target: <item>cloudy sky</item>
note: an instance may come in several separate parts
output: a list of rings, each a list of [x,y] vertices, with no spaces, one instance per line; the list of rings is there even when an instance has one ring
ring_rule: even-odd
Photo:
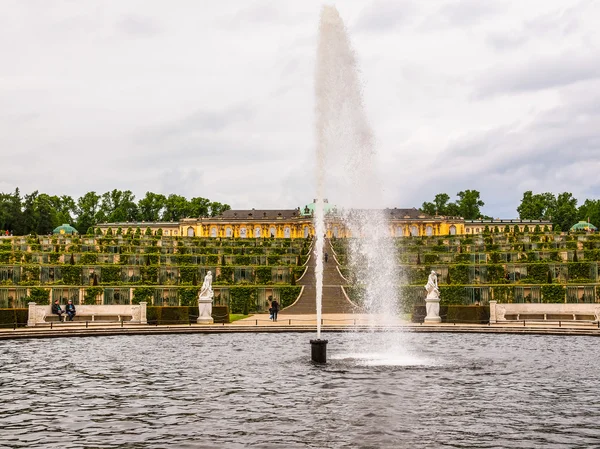
[[[90,190],[130,189],[140,198],[148,191],[206,197],[239,208],[297,207],[314,197],[314,76],[320,1],[106,0],[102,1],[0,0],[0,192],[20,190],[79,196]],[[600,2],[591,0],[536,0],[344,1],[336,5],[346,23],[359,62],[367,112],[376,137],[380,175],[386,206],[417,207],[441,191],[453,196],[462,189],[478,189],[482,194],[485,214],[506,218],[513,217],[523,191],[571,191],[579,198],[600,198]]]

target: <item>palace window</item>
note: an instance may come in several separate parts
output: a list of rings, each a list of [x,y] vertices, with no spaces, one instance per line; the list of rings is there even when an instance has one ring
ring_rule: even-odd
[[[226,229],[226,237],[232,237],[232,228],[228,227]]]
[[[451,225],[449,229],[450,236],[451,235],[456,235],[456,226],[452,225]]]
[[[410,232],[412,236],[418,236],[419,234],[418,227],[416,226],[411,226],[410,228]]]
[[[260,227],[256,227],[254,230],[254,237],[257,238],[261,237],[262,233],[262,231]]]
[[[433,227],[431,226],[426,226],[426,235],[428,236],[432,236],[433,234]]]

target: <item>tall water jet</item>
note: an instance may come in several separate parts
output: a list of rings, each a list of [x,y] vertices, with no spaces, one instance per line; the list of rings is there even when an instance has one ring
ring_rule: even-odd
[[[316,171],[317,199],[315,212],[317,301],[318,335],[320,334],[320,312],[322,293],[322,261],[325,227],[323,204],[325,193],[343,203],[344,207],[340,214],[351,237],[349,245],[349,264],[356,283],[364,288],[362,304],[368,314],[377,314],[378,323],[398,322],[398,279],[396,250],[383,209],[382,187],[379,182],[375,165],[375,146],[373,132],[367,119],[355,56],[348,38],[347,30],[336,8],[332,6],[324,6],[321,13],[315,82],[316,104]]]

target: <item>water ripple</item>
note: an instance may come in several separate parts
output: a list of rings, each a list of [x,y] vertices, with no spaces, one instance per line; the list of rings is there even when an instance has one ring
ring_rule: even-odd
[[[567,448],[600,447],[600,405],[597,400],[599,363],[593,338],[581,337],[451,334],[403,334],[404,349],[368,351],[386,347],[383,334],[328,334],[330,363],[320,367],[309,362],[309,349],[307,334],[252,334],[131,336],[1,342],[0,351],[0,448],[201,448],[205,447],[318,448],[441,448],[519,448],[524,447]]]

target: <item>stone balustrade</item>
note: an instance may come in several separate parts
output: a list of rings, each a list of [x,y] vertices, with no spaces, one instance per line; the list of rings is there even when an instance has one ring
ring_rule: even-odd
[[[130,324],[147,324],[147,302],[141,302],[140,304],[128,305],[76,305],[76,315],[73,321],[125,321]],[[50,321],[58,321],[58,316],[51,311],[52,305],[39,305],[31,301],[28,305],[28,321],[27,326],[32,327],[38,325],[44,324]],[[64,311],[64,305],[60,305]],[[62,316],[66,318],[66,314]]]
[[[600,304],[596,303],[497,303],[497,301],[490,301],[490,323],[493,324],[503,323],[518,320],[546,320],[561,321],[574,320],[600,321]]]

